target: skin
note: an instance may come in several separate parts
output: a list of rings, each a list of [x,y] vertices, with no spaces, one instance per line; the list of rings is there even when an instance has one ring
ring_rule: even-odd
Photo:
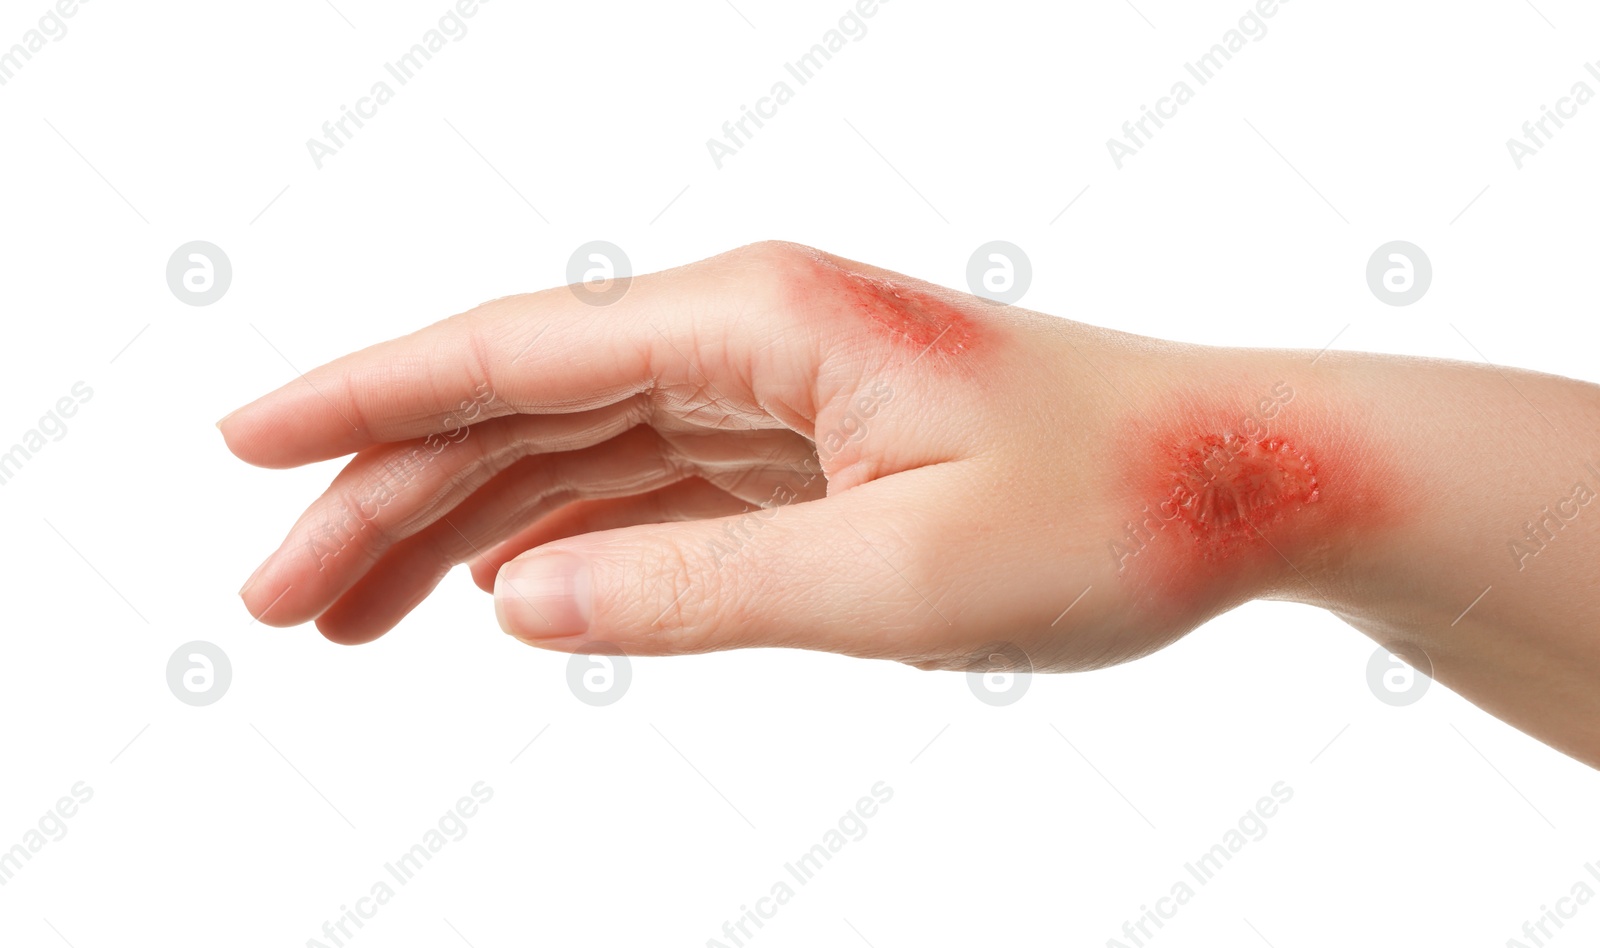
[[[1488,711],[1590,766],[1600,766],[1600,502],[1600,388],[1572,380],[1485,365],[1350,353],[1210,348],[1133,336],[985,301],[798,245],[772,242],[634,280],[621,300],[595,308],[568,287],[502,299],[322,366],[219,422],[230,451],[251,464],[278,468],[355,455],[240,592],[251,614],[276,627],[312,622],[335,643],[369,642],[395,626],[455,564],[468,563],[508,633],[544,649],[662,655],[776,645],[895,660],[930,669],[988,668],[994,655],[1043,671],[1093,670],[1152,653],[1217,615],[1258,597],[1325,607]]]

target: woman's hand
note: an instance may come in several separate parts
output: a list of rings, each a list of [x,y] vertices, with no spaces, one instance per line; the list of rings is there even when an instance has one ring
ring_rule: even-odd
[[[356,455],[241,591],[249,610],[268,625],[316,624],[334,642],[367,642],[392,628],[459,562],[494,594],[501,626],[527,643],[570,652],[612,646],[640,656],[776,645],[894,659],[927,668],[966,668],[1002,660],[1047,671],[1095,668],[1146,655],[1239,603],[1266,596],[1328,606],[1385,643],[1422,647],[1437,677],[1522,727],[1594,763],[1600,746],[1600,647],[1528,617],[1544,589],[1591,585],[1570,619],[1596,625],[1600,508],[1562,534],[1566,545],[1520,593],[1502,539],[1580,475],[1584,442],[1600,468],[1600,400],[1582,383],[1457,364],[1331,353],[1217,349],[1159,342],[1002,306],[796,245],[767,242],[633,281],[619,300],[594,306],[574,287],[497,300],[413,334],[342,358],[235,412],[219,425],[235,455],[272,468]],[[1458,612],[1494,582],[1510,589],[1451,625]],[[1536,403],[1568,440],[1548,436],[1525,406]],[[1486,429],[1498,432],[1495,452],[1470,453]],[[1573,700],[1561,711],[1546,696],[1552,688]]]

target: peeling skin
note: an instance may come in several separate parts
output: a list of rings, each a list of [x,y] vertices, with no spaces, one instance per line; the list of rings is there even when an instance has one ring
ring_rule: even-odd
[[[935,295],[902,282],[859,272],[831,259],[823,259],[819,280],[825,291],[837,297],[840,308],[864,322],[877,336],[901,345],[916,359],[930,353],[954,357],[970,352],[980,342],[976,322],[963,310]]]
[[[1253,439],[1232,432],[1194,437],[1174,450],[1168,464],[1171,487],[1159,508],[1163,518],[1181,521],[1198,544],[1202,556],[1215,559],[1227,556],[1241,544],[1256,540],[1265,526],[1318,501],[1321,491],[1316,465],[1305,452],[1280,436]]]
[[[1317,577],[1336,571],[1358,538],[1400,523],[1408,509],[1400,498],[1410,492],[1371,440],[1357,436],[1361,429],[1323,399],[1314,377],[1286,375],[1290,382],[1274,382],[1270,376],[1232,381],[1230,394],[1202,396],[1178,391],[1162,409],[1128,415],[1125,436],[1109,443],[1102,458],[1126,492],[1124,506],[1100,542],[1114,575],[1151,593],[1151,608],[1184,611],[1203,603],[1209,608],[1230,608],[1237,594],[1269,584],[1269,597],[1328,598]]]
[[[969,319],[955,308],[929,296],[890,281],[846,272],[847,290],[852,309],[881,331],[900,340],[920,353],[934,349],[946,355],[958,355],[969,350],[976,341],[976,333]]]

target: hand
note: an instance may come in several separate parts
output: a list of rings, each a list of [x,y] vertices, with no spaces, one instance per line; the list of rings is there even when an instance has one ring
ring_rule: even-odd
[[[1051,668],[1104,664],[1153,650],[1242,595],[1234,582],[1208,606],[1169,610],[1145,594],[1170,580],[1134,558],[1118,563],[1110,548],[1147,501],[1124,483],[1128,460],[1117,448],[1137,412],[1108,386],[1137,391],[1152,353],[1108,352],[1105,335],[1010,309],[794,245],[761,244],[678,270],[637,279],[619,303],[597,310],[565,288],[496,301],[412,335],[335,361],[234,414],[221,425],[232,451],[249,462],[276,468],[357,453],[243,592],[249,608],[272,625],[313,621],[333,641],[366,642],[393,627],[457,563],[470,562],[480,586],[493,586],[505,630],[531,643],[567,650],[605,641],[634,654],[680,653],[753,645],[792,645],[943,667],[1003,639]],[[1266,395],[1276,380],[1261,374],[1253,388]],[[1073,347],[1094,348],[1091,365]]]
[[[1524,398],[1540,399],[1546,419],[1594,435],[1600,411],[1592,386],[1544,377],[1458,364],[1332,353],[1218,349],[1158,342],[1003,306],[793,244],[763,243],[634,281],[619,301],[596,308],[568,287],[499,300],[316,369],[219,423],[233,453],[258,466],[283,467],[356,454],[241,591],[249,610],[270,625],[316,624],[334,642],[367,642],[395,626],[459,562],[494,596],[502,628],[528,643],[569,652],[611,645],[638,656],[774,645],[895,659],[925,668],[967,668],[1001,654],[1040,671],[1089,669],[1141,657],[1252,597],[1290,598],[1331,608],[1381,641],[1424,647],[1438,677],[1508,720],[1592,761],[1600,758],[1596,645],[1540,623],[1541,582],[1569,589],[1582,581],[1568,559],[1453,625],[1448,620],[1505,566],[1496,528],[1527,518],[1549,486],[1530,478],[1525,459],[1552,448],[1526,429]],[[1508,451],[1444,464],[1459,429],[1501,426]],[[1419,514],[1442,493],[1482,535]],[[1596,514],[1564,536],[1574,553],[1600,551]],[[1575,608],[1591,625],[1600,607],[1593,592]],[[1516,651],[1494,637],[1509,626],[1518,634]]]

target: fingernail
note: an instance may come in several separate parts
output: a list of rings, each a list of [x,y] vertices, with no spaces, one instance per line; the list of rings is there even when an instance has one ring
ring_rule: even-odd
[[[568,553],[550,552],[508,562],[498,573],[495,586],[496,614],[502,628],[506,633],[525,640],[541,640],[582,634],[588,630],[592,606],[589,565],[585,559]]]
[[[239,590],[237,595],[241,597],[245,596],[271,561],[270,558],[257,567]]]
[[[224,423],[244,409],[241,408],[227,414],[217,421],[215,422],[215,426],[220,430]]]

